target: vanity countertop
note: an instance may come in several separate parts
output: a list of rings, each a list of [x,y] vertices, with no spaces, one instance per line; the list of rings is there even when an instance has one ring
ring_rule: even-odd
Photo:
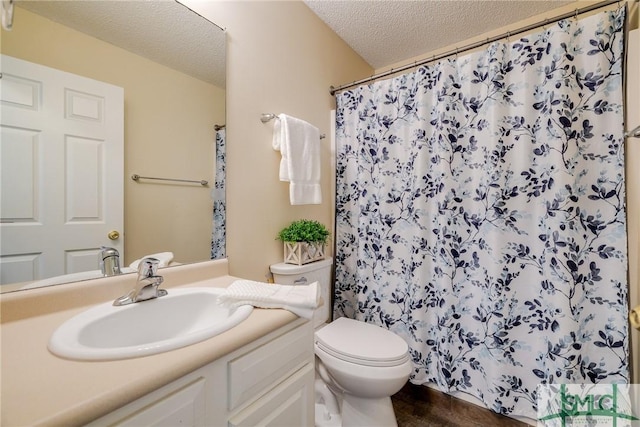
[[[249,318],[227,332],[193,345],[151,356],[114,361],[88,362],[61,359],[47,350],[48,340],[56,328],[68,319],[97,303],[107,301],[129,285],[119,284],[106,292],[108,298],[81,304],[67,298],[63,304],[55,304],[55,290],[32,291],[0,295],[3,311],[1,332],[1,425],[9,427],[51,425],[65,426],[82,425],[102,416],[231,352],[275,330],[299,319],[296,315],[284,310],[254,309]],[[173,267],[165,277],[165,287],[196,286],[225,287],[237,279],[226,274],[226,261],[212,261],[198,267],[184,267],[185,275],[181,275],[182,267]],[[89,294],[93,284],[84,281],[83,284],[63,285]],[[101,289],[97,294],[104,292],[104,284],[95,286]],[[205,267],[203,272],[192,270]],[[93,296],[100,299],[103,295]]]

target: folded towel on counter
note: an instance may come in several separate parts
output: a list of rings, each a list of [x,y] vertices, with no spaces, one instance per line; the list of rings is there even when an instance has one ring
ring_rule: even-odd
[[[160,261],[158,266],[160,268],[169,266],[172,261],[173,261],[174,255],[172,252],[162,252],[160,253],[152,254],[136,260],[128,266],[136,271],[140,262],[144,258],[155,258]]]
[[[318,282],[314,282],[308,285],[286,285],[272,284],[248,280],[236,280],[218,297],[218,301],[225,306],[232,308],[247,304],[262,308],[280,308],[288,310],[299,316],[307,319],[311,319],[320,302]]]
[[[320,180],[321,163],[320,158],[320,139],[319,130],[307,122],[284,114],[280,114],[274,126],[274,132],[272,145],[274,150],[279,150],[282,156],[280,164],[279,177],[281,181],[286,181],[290,182],[289,191],[291,205],[318,204],[322,203]]]

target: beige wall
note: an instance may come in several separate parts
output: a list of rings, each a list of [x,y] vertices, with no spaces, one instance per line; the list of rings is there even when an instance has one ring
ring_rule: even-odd
[[[640,210],[640,170],[637,166],[637,159],[640,159],[640,140],[635,138],[628,138],[626,148],[626,155],[629,160],[627,164],[627,223],[629,242],[629,258],[630,304],[632,308],[640,306],[640,255]],[[627,129],[631,130],[640,125],[640,30],[637,29],[630,33],[628,60],[627,64],[629,76],[627,87]],[[640,384],[640,331],[632,330],[631,333],[633,377],[632,383]],[[640,395],[637,401],[640,405]]]
[[[227,249],[231,274],[257,280],[264,280],[270,264],[283,261],[283,250],[280,242],[275,240],[276,233],[291,221],[300,218],[315,219],[329,226],[333,218],[333,206],[330,189],[334,174],[330,161],[330,110],[335,107],[335,100],[329,93],[329,86],[371,75],[372,69],[341,40],[300,1],[258,2],[235,1],[229,2],[203,2],[196,0],[180,0],[192,9],[226,29],[227,33],[227,177]],[[285,113],[298,117],[315,125],[329,137],[322,142],[322,183],[323,201],[322,205],[290,206],[288,198],[288,185],[277,180],[280,154],[271,148],[273,123],[264,124],[259,121],[262,112]]]
[[[210,258],[211,219],[212,203],[210,189],[195,185],[178,185],[150,183],[136,183],[129,178],[133,174],[213,181],[214,173],[213,169],[215,141],[214,124],[223,124],[225,117],[225,90],[221,89],[60,25],[17,7],[12,32],[2,31],[2,53],[123,87],[125,98],[125,264],[147,254],[164,251],[173,251],[178,262],[204,260]]]
[[[627,198],[627,223],[629,243],[629,263],[630,303],[631,309],[640,305],[640,170],[637,166],[637,161],[640,157],[640,140],[636,138],[628,138],[626,146],[627,170],[626,182]],[[634,30],[630,33],[628,48],[627,69],[627,97],[626,126],[629,131],[640,124],[640,7],[637,1],[631,8],[629,28]],[[640,332],[636,330],[631,330],[632,371],[632,383],[640,384]],[[640,406],[640,396],[636,396],[636,404]]]

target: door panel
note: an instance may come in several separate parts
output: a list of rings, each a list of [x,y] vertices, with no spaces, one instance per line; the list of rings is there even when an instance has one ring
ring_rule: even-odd
[[[118,230],[123,235],[123,201],[124,99],[123,88],[2,55],[2,78],[0,82],[0,162],[2,169],[0,196],[0,260],[1,284],[36,280],[98,268],[97,254],[102,245],[115,247],[124,258],[124,239],[110,240],[107,236],[110,230]]]

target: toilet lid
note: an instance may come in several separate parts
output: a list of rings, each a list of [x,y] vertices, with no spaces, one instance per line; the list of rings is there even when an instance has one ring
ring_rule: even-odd
[[[393,333],[378,326],[346,318],[338,318],[315,333],[315,342],[318,348],[333,356],[342,360],[366,366],[394,366],[402,364],[409,359],[408,346],[405,341]]]

